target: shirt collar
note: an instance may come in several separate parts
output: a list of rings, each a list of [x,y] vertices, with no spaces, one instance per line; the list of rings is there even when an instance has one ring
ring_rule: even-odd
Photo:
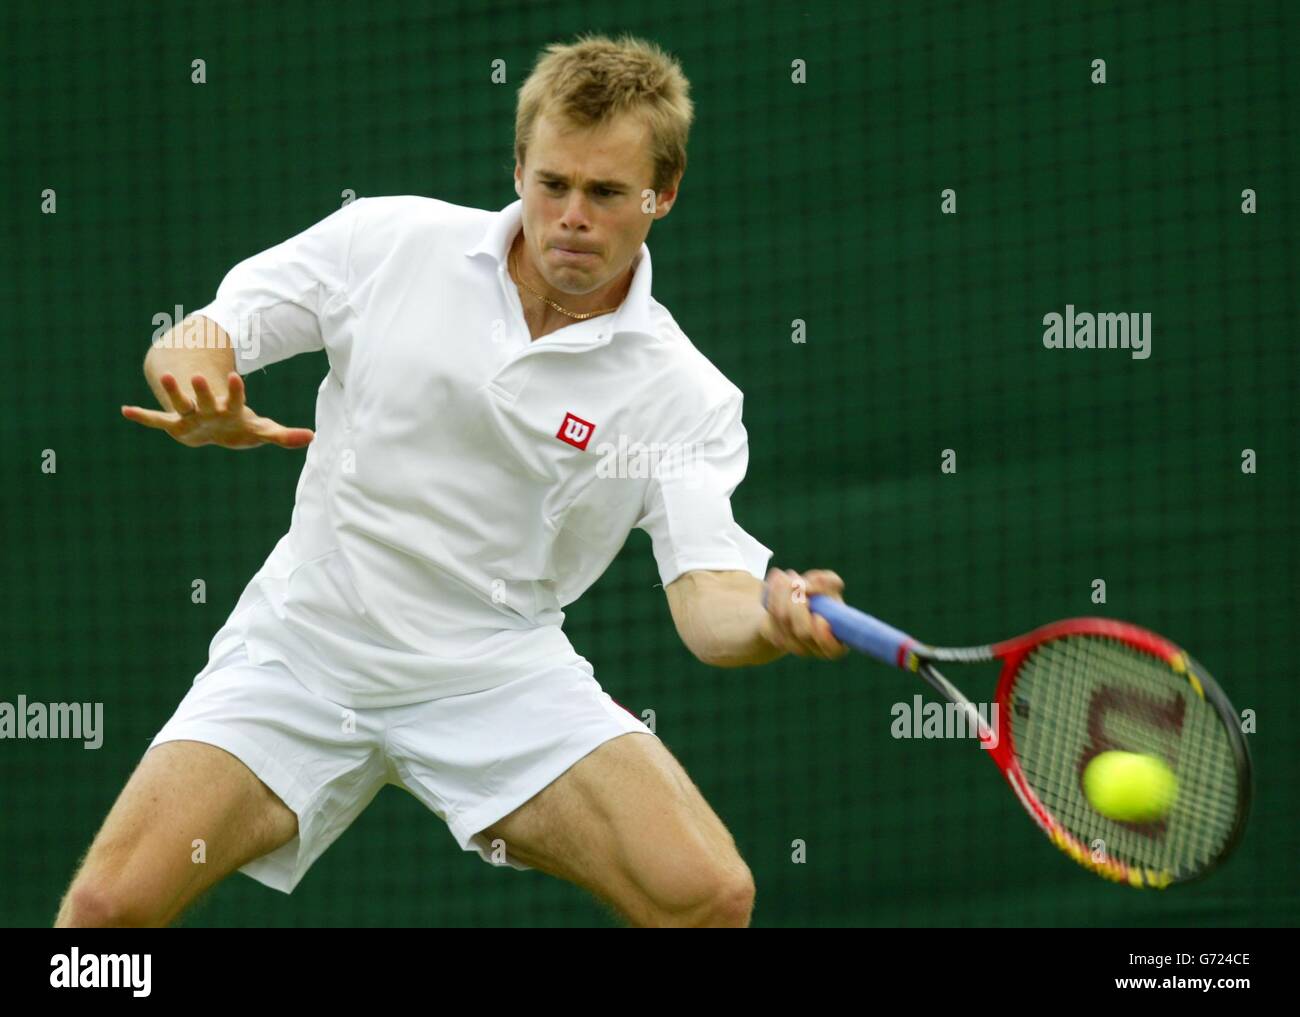
[[[656,335],[651,314],[652,263],[648,246],[643,242],[635,262],[634,273],[628,293],[617,311],[611,316],[591,319],[593,323],[609,323],[612,334],[631,332],[652,336]],[[509,245],[520,227],[522,219],[522,198],[517,200],[493,214],[486,230],[478,242],[464,252],[467,257],[489,255],[502,269]]]

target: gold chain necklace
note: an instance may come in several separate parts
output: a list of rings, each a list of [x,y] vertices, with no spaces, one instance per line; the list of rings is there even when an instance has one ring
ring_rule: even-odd
[[[617,306],[590,312],[572,312],[533,289],[522,279],[522,273],[519,272],[517,282],[530,293],[564,315],[579,320],[584,320],[591,317],[617,310]],[[513,259],[513,251],[510,255]]]

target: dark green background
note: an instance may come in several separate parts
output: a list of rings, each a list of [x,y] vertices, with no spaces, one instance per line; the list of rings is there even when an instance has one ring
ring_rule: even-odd
[[[383,4],[51,4],[26,1],[3,6],[3,296],[5,311],[3,700],[104,701],[108,736],[98,752],[61,742],[0,742],[0,915],[4,924],[48,924],[74,866],[137,760],[206,660],[207,643],[289,522],[301,454],[188,449],[120,419],[120,403],[152,403],[140,371],[156,313],[206,304],[227,268],[329,214],[349,187],[361,196],[416,193],[489,209],[510,203],[514,96],[541,45],[585,30],[636,31],[680,57],[698,109],[681,201],[651,233],[656,293],[700,349],[744,390],[752,459],[735,514],[789,568],[831,567],[847,579],[849,599],[932,642],[959,645],[1007,637],[1057,617],[1096,612],[1137,621],[1185,644],[1258,721],[1256,810],[1236,856],[1202,885],[1143,893],[1099,881],[1049,846],[973,743],[890,739],[890,705],[919,691],[913,680],[861,658],[726,672],[696,664],[674,635],[645,534],[638,532],[565,626],[607,690],[634,710],[655,709],[658,729],[731,829],[758,882],[755,925],[1258,925],[1295,923],[1298,908],[1297,523],[1297,5],[1277,3],[715,4],[463,3],[434,14]],[[459,851],[443,825],[412,798],[388,788],[287,898],[238,874],[187,917],[188,925],[602,924],[608,919],[582,892],[538,874],[495,869]],[[1043,349],[1041,317],[1070,303],[1082,310],[1152,312],[1154,355]],[[285,423],[309,426],[323,353],[249,377],[251,405]],[[981,675],[955,674],[976,700],[992,696]],[[939,215],[941,189],[957,190],[959,215]],[[1108,84],[1089,83],[1092,59],[1107,60]],[[1089,602],[1092,579],[1108,581],[1108,604]],[[1242,189],[1258,192],[1259,214],[1240,213]],[[958,473],[939,473],[942,449],[957,450]],[[58,191],[57,215],[39,213],[44,188]],[[189,602],[193,578],[207,580],[208,604]],[[189,83],[194,58],[207,60],[207,85]],[[1242,449],[1257,450],[1258,474],[1242,475]],[[793,59],[807,61],[807,85],[790,83]],[[507,61],[509,84],[489,82],[496,58]],[[790,342],[792,319],[807,321],[807,344]],[[57,474],[40,472],[42,450],[57,451]],[[791,863],[793,840],[807,842],[807,864]]]

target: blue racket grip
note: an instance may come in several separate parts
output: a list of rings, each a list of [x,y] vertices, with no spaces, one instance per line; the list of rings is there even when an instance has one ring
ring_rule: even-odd
[[[891,666],[904,667],[903,649],[918,642],[905,633],[882,622],[876,618],[825,595],[814,595],[809,598],[809,607],[812,612],[826,618],[835,637],[843,643]]]

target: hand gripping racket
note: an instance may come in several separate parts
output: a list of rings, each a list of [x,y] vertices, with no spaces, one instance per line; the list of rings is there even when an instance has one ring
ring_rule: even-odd
[[[1203,877],[1227,857],[1243,833],[1252,793],[1251,760],[1236,711],[1206,671],[1184,651],[1159,635],[1125,622],[1093,617],[1059,621],[998,644],[966,648],[937,648],[922,643],[871,616],[824,595],[812,595],[808,608],[827,619],[836,638],[862,653],[917,674],[964,713],[1023,806],[1052,841],[1076,862],[1108,879],[1138,887],[1163,887]],[[1157,821],[1133,823],[1110,819],[1093,809],[1082,788],[1082,771],[1097,753],[1115,750],[1161,757],[1175,773],[1179,788],[1171,808]],[[935,662],[967,663],[1002,660],[995,696],[997,730],[991,731],[973,704],[935,669]]]

